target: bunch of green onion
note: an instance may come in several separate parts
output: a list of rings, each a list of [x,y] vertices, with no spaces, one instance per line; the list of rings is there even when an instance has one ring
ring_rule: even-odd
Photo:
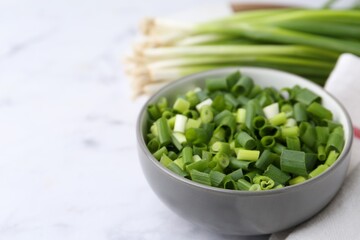
[[[273,68],[297,74],[307,78],[321,85],[324,84],[339,55],[344,52],[360,55],[360,10],[339,10],[323,9],[319,10],[301,9],[273,9],[271,10],[256,10],[238,13],[224,18],[198,24],[187,24],[161,19],[146,19],[141,28],[144,36],[142,40],[136,43],[132,55],[126,59],[126,71],[132,80],[134,95],[153,93],[169,81],[197,72],[227,66],[257,66]]]
[[[254,84],[253,79],[236,72],[225,78],[206,79],[206,89],[196,88],[178,97],[175,102],[169,103],[166,98],[161,98],[158,102],[148,106],[149,124],[147,139],[147,147],[156,159],[167,168],[179,175],[205,185],[227,189],[256,191],[280,188],[285,186],[297,184],[319,175],[335,162],[344,147],[344,133],[342,125],[333,121],[332,113],[321,104],[321,98],[316,94],[308,89],[297,86],[279,91],[270,87],[263,88]],[[285,93],[289,96],[284,98]]]

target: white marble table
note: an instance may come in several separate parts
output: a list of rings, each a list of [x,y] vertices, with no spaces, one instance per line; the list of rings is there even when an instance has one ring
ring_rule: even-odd
[[[135,134],[135,123],[137,114],[146,99],[140,99],[134,102],[130,100],[129,85],[122,72],[121,59],[133,39],[138,20],[145,15],[158,15],[185,10],[191,6],[192,0],[183,0],[176,2],[163,0],[143,1],[139,0],[125,1],[118,0],[92,1],[0,0],[0,240],[32,239],[36,240],[77,239],[95,240],[176,239],[249,239],[235,237],[221,236],[201,230],[170,212],[156,197],[144,179],[137,157]],[[196,4],[227,2],[212,0],[198,0]]]

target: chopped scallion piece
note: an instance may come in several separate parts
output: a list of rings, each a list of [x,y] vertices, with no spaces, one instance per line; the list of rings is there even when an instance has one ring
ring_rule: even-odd
[[[244,108],[239,108],[237,111],[236,118],[236,122],[239,123],[245,123],[246,111]]]
[[[201,108],[205,106],[211,106],[211,105],[213,101],[209,98],[196,105],[196,109],[200,112],[201,112]]]
[[[248,191],[250,188],[252,184],[247,181],[244,179],[239,179],[237,182],[238,188],[239,190],[243,190]]]
[[[307,176],[308,172],[307,173],[306,159],[305,152],[300,151],[288,150],[284,150],[281,155],[280,158],[281,169],[282,171],[294,174],[303,176]]]
[[[194,169],[190,171],[190,176],[192,181],[193,180],[195,182],[206,185],[211,186],[211,184],[210,175],[207,173],[198,171]]]
[[[236,137],[236,141],[238,144],[246,149],[251,150],[255,148],[256,147],[256,143],[255,139],[248,134],[244,131],[241,131]]]
[[[237,159],[241,160],[254,161],[258,160],[260,153],[260,151],[258,150],[250,150],[242,149],[238,149],[236,153],[237,155]]]
[[[174,132],[178,132],[183,133],[185,132],[185,128],[186,124],[188,118],[186,116],[179,114],[178,113],[175,117]]]
[[[339,155],[339,153],[333,150],[331,151],[330,151],[326,160],[325,165],[330,166],[335,162]]]
[[[313,178],[319,175],[325,171],[328,167],[328,165],[318,165],[313,171],[309,173],[309,177],[312,178]]]
[[[295,185],[303,182],[307,180],[308,179],[303,176],[298,176],[289,180],[289,185]]]
[[[182,98],[177,98],[177,99],[174,104],[173,107],[173,109],[180,113],[183,113],[189,110],[190,104],[189,102]]]
[[[277,103],[273,103],[269,105],[264,108],[263,109],[264,115],[265,113],[266,118],[270,119],[272,118],[278,114],[279,114],[279,104],[276,102]]]
[[[319,103],[315,102],[314,102],[308,106],[306,110],[312,115],[320,119],[323,119],[332,120],[332,115],[331,111],[330,111],[324,107]]]

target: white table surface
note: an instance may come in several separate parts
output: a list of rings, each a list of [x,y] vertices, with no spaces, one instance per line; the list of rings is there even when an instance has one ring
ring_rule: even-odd
[[[95,240],[144,239],[154,240],[167,239],[266,239],[266,237],[248,238],[221,236],[202,230],[178,217],[162,204],[152,191],[144,178],[137,158],[135,132],[135,121],[145,98],[131,101],[128,81],[122,71],[121,60],[124,54],[130,47],[135,35],[138,22],[143,16],[166,15],[192,7],[193,0],[170,1],[162,0],[143,1],[139,0],[126,1],[118,0],[97,1],[87,0],[48,1],[44,0],[0,0],[0,240],[32,239],[36,240],[77,239]],[[196,4],[205,4],[227,2],[216,0],[197,0]]]

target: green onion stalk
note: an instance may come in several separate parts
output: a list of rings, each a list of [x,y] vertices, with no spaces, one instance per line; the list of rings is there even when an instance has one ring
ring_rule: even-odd
[[[151,18],[145,19],[141,25],[142,39],[135,44],[131,55],[126,58],[125,69],[131,80],[134,96],[153,93],[166,84],[171,81],[187,75],[207,70],[223,67],[256,66],[278,69],[302,76],[320,85],[324,85],[340,54],[346,52],[360,56],[360,11],[356,10],[310,9],[272,9],[268,10],[256,10],[237,13],[223,18],[195,24],[191,24],[163,19]]]

